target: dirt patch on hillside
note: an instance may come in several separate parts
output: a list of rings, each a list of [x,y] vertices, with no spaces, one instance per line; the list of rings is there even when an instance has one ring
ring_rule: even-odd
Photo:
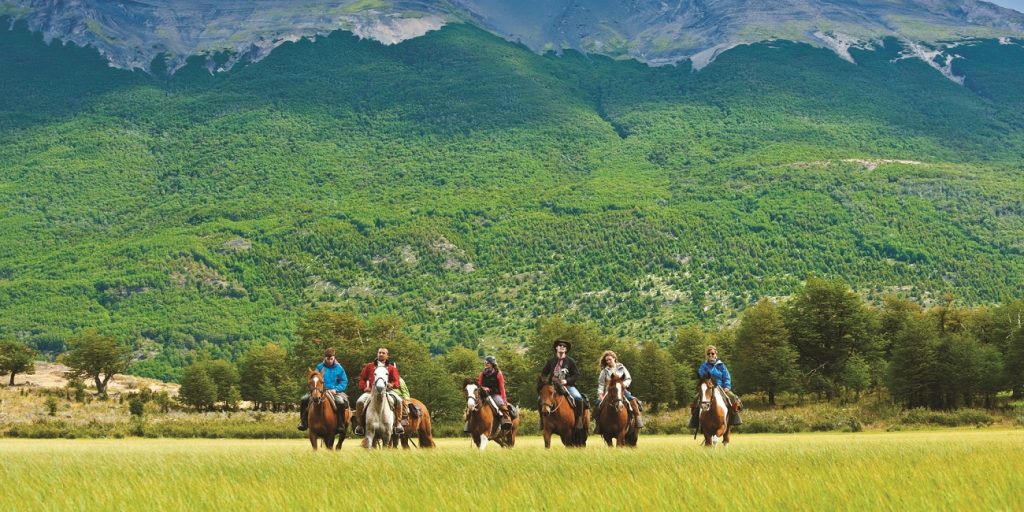
[[[15,376],[15,386],[23,386],[53,389],[62,389],[67,386],[68,380],[65,375],[69,368],[64,365],[46,362],[35,362],[35,374],[19,374]],[[178,393],[179,385],[136,376],[119,374],[114,376],[108,384],[108,394],[112,394],[137,390],[147,387],[154,392],[165,391],[175,397]],[[85,381],[86,389],[96,389],[94,384],[91,379]],[[5,385],[9,381],[9,376],[5,376],[1,379]]]

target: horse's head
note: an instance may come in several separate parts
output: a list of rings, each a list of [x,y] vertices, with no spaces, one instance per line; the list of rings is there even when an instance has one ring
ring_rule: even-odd
[[[540,406],[540,412],[542,416],[548,416],[559,406],[556,400],[557,392],[554,377],[550,376],[541,377],[538,381],[537,388],[537,392],[539,396]]]
[[[375,368],[373,375],[373,386],[377,392],[381,394],[385,392],[389,381],[389,373],[387,367],[383,366],[379,366]]]
[[[613,371],[607,383],[606,394],[604,401],[609,404],[617,411],[621,409],[625,400],[625,384],[623,378]]]
[[[463,391],[467,399],[467,408],[471,411],[479,410],[482,402],[482,399],[479,385],[473,379],[466,379],[464,382]]]
[[[699,387],[700,405],[701,411],[709,411],[714,400],[715,396],[715,382],[711,376],[705,376],[701,381]]]
[[[324,375],[322,371],[320,372],[316,371],[311,368],[307,368],[307,385],[311,400],[315,403],[320,403],[323,399],[325,390],[324,385]]]

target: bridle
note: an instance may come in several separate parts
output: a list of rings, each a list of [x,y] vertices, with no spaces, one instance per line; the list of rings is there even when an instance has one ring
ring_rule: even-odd
[[[624,402],[624,383],[620,380],[614,383],[615,393],[615,399],[610,401],[608,396],[605,397],[605,401],[610,403],[610,406],[614,408],[617,411],[621,410]],[[609,386],[610,389],[613,386]],[[611,391],[609,388],[609,392]]]
[[[552,391],[551,395],[552,399],[550,403],[545,401],[542,399],[540,403],[541,409],[541,413],[546,416],[554,413],[560,406],[562,402],[556,399],[557,394],[557,390],[554,383],[550,380],[541,386],[542,388],[548,386],[552,386]],[[547,409],[546,413],[543,411]]]
[[[310,387],[310,398],[311,402],[317,405],[320,405],[324,399],[324,395],[325,395],[323,382],[320,378],[319,373],[318,374],[312,375],[308,383]]]
[[[701,412],[706,412],[711,410],[711,406],[716,400],[716,389],[718,386],[713,383],[709,385],[710,380],[704,380],[701,385],[702,389],[700,404],[700,408]]]

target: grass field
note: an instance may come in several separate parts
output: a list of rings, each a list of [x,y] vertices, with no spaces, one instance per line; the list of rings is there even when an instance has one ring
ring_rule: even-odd
[[[601,507],[611,509],[848,510],[1022,510],[1024,501],[1019,492],[1024,486],[1024,430],[961,430],[936,432],[774,435],[739,435],[728,449],[704,450],[687,436],[641,438],[641,447],[630,451],[611,450],[595,443],[580,452],[559,447],[546,452],[539,438],[526,438],[513,451],[490,450],[482,454],[470,448],[468,440],[446,439],[433,451],[367,452],[350,443],[340,453],[312,452],[306,442],[294,440],[247,441],[229,440],[0,440],[0,510],[312,510],[330,499],[329,510],[423,509],[576,510]]]

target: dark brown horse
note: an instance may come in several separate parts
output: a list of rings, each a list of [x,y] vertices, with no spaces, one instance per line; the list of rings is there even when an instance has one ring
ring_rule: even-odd
[[[500,428],[498,419],[492,406],[482,392],[477,382],[468,378],[464,383],[463,391],[467,399],[467,409],[466,413],[469,431],[475,445],[481,450],[485,449],[489,439],[493,440],[500,446],[504,448],[512,448],[515,444],[516,436],[520,420],[518,416],[511,420],[511,428],[505,429]]]
[[[408,423],[403,434],[392,436],[392,444],[396,449],[400,440],[403,449],[409,449],[410,445],[410,438],[415,435],[418,439],[418,446],[421,448],[432,448],[436,447],[432,437],[432,425],[429,411],[423,403],[413,397],[406,400],[407,405],[413,406],[419,410],[418,414],[414,417],[411,413],[406,416]]]
[[[589,409],[584,408],[581,429],[575,429],[576,418],[574,409],[567,396],[558,390],[555,381],[551,376],[543,377],[538,381],[537,392],[539,396],[539,408],[543,426],[543,435],[546,448],[550,448],[552,434],[557,433],[566,447],[585,447],[589,428]]]
[[[318,447],[318,440],[322,440],[328,450],[334,449],[336,435],[337,439],[337,449],[341,449],[342,445],[345,440],[348,427],[351,420],[351,411],[347,407],[340,411],[335,410],[333,393],[325,391],[323,371],[319,372],[312,369],[307,369],[307,383],[310,399],[308,407],[308,432],[310,443],[315,451]]]
[[[625,385],[622,378],[613,371],[605,389],[605,396],[600,406],[597,417],[598,429],[609,447],[614,439],[617,447],[630,446],[636,446],[637,438],[637,430],[635,426],[635,419],[630,417],[628,410],[630,406],[625,397]]]
[[[715,447],[720,440],[725,448],[730,440],[730,431],[728,423],[728,404],[722,388],[716,385],[711,377],[707,376],[701,382],[699,388],[700,407],[699,418],[699,428],[704,437],[704,447]]]

